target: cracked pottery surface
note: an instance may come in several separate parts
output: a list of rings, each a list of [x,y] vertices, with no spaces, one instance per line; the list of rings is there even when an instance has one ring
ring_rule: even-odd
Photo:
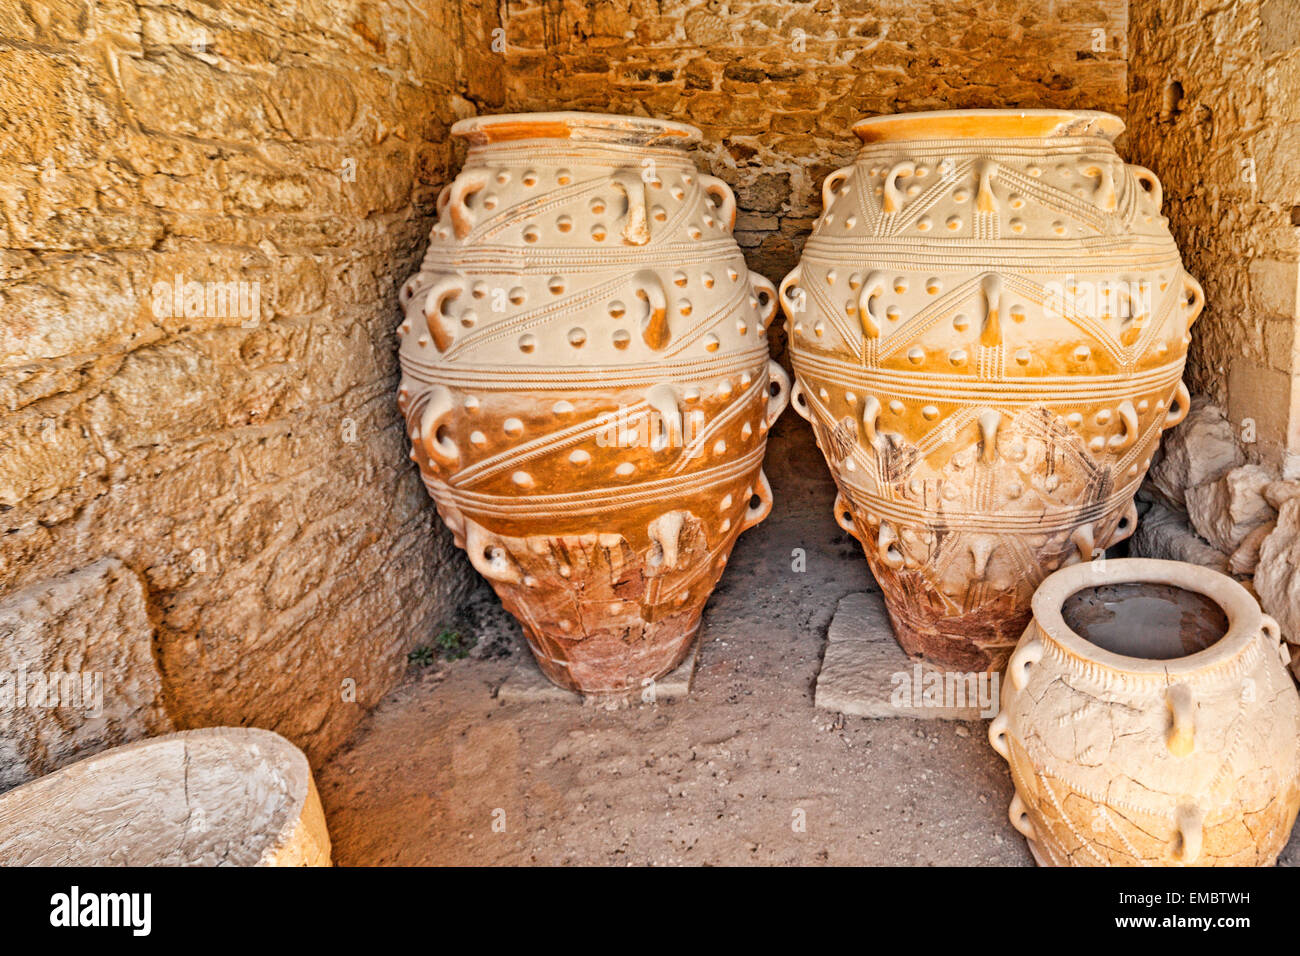
[[[1107,113],[1054,110],[972,110],[873,117],[854,126],[864,145],[853,163],[830,174],[823,184],[823,210],[801,260],[780,288],[795,373],[793,405],[812,425],[839,489],[836,520],[860,541],[884,593],[896,634],[909,655],[960,671],[1000,669],[1030,617],[1030,598],[1044,575],[1128,537],[1137,522],[1133,499],[1164,431],[1181,421],[1190,403],[1181,379],[1190,330],[1205,301],[1198,282],[1185,272],[1161,211],[1161,187],[1153,172],[1121,161],[1111,143],[1124,124]]]
[[[769,357],[765,330],[778,308],[773,285],[748,269],[732,234],[737,203],[725,182],[698,172],[685,151],[701,134],[691,126],[630,116],[551,113],[478,117],[457,123],[452,132],[471,143],[464,170],[438,197],[440,216],[421,268],[403,287],[400,403],[425,485],[458,543],[521,623],[543,673],[558,685],[594,696],[623,694],[674,670],[692,645],[703,608],[740,533],[766,518],[772,494],[761,468],[768,430],[788,401],[788,377]]]
[[[1300,803],[1300,698],[1283,661],[1288,658],[1276,624],[1238,582],[1209,569],[1184,563],[1149,559],[1114,559],[1063,569],[1048,577],[1033,598],[1033,619],[1011,657],[1002,692],[1002,710],[989,726],[989,741],[1010,766],[1016,793],[1009,810],[1012,823],[1028,840],[1036,858],[1043,865],[1271,865],[1288,841]],[[1223,612],[1182,611],[1181,619],[1145,617],[1140,603],[1119,604],[1108,630],[1082,628],[1107,648],[1087,640],[1068,625],[1061,608],[1090,588],[1119,589],[1138,585],[1146,603],[1171,586]],[[1182,656],[1127,656],[1114,650],[1134,650],[1162,639],[1204,648]],[[1220,626],[1207,641],[1196,641],[1212,627],[1216,617]]]
[[[330,866],[330,841],[312,773],[303,752],[276,733],[255,728],[211,728],[173,733],[108,750],[0,795],[0,865],[79,866]]]

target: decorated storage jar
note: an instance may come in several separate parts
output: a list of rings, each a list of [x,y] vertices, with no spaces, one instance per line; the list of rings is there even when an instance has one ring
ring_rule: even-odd
[[[1133,531],[1133,499],[1164,431],[1182,419],[1190,404],[1181,378],[1191,325],[1204,303],[1198,283],[1184,271],[1161,209],[1161,187],[1151,171],[1122,162],[1111,145],[1123,122],[1103,112],[972,110],[873,117],[854,125],[863,145],[854,162],[826,177],[822,211],[799,263],[781,284],[796,380],[792,402],[814,429],[838,487],[836,520],[861,542],[886,601],[897,638],[909,655],[960,671],[999,669],[1028,620],[1030,596],[1047,572],[1092,556]]]
[[[1277,625],[1235,580],[1203,566],[1152,559],[1112,559],[1068,567],[1049,576],[1033,596],[1033,618],[1011,657],[1002,687],[1001,710],[988,729],[992,745],[1009,763],[1015,787],[1009,815],[1042,865],[1271,865],[1288,840],[1300,803],[1300,704]]]
[[[788,400],[787,378],[769,356],[765,330],[777,308],[775,287],[747,268],[733,236],[736,201],[724,181],[697,171],[685,150],[700,137],[692,126],[631,116],[555,113],[477,117],[457,123],[451,132],[470,143],[464,169],[438,198],[439,218],[419,272],[402,287],[400,407],[408,422],[413,457],[444,521],[520,623],[543,672],[558,685],[594,696],[626,693],[674,669],[696,637],[704,606],[739,535],[764,519],[772,496],[761,467],[768,429]]]

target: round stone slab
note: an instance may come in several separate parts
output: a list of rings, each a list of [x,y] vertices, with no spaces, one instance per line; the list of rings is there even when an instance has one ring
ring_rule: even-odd
[[[79,866],[329,866],[330,843],[320,802],[307,760],[299,749],[274,732],[250,728],[212,728],[179,732],[108,750],[0,795],[0,865]]]

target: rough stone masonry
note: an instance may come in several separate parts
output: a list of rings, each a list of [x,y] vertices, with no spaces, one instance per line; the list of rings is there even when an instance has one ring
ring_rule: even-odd
[[[0,618],[23,634],[33,665],[55,658],[103,663],[106,716],[57,740],[0,747],[0,778],[7,787],[105,746],[174,726],[255,725],[280,731],[317,758],[334,748],[403,672],[407,651],[448,620],[473,577],[425,499],[394,404],[396,288],[422,254],[438,191],[456,165],[446,133],[453,121],[499,103],[492,71],[475,65],[486,33],[472,4],[384,2],[152,3],[129,0],[0,0],[0,599]],[[32,736],[31,715],[14,714],[14,735]]]

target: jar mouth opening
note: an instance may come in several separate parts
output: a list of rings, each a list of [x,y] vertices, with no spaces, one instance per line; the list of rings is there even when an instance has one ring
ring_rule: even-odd
[[[1113,114],[1096,111],[1042,109],[970,109],[886,114],[865,118],[853,124],[853,132],[866,144],[898,141],[968,139],[1095,137],[1110,143],[1126,128],[1123,120]]]
[[[451,128],[451,135],[467,140],[471,145],[485,145],[504,142],[539,139],[607,143],[632,146],[674,146],[684,148],[700,141],[702,137],[700,130],[688,124],[632,115],[594,113],[575,111],[503,114],[472,117],[458,121]]]
[[[1067,597],[1062,606],[1062,617],[1067,627],[1094,646],[1121,656],[1144,660],[1167,660],[1183,658],[1213,646],[1228,633],[1227,614],[1215,601],[1203,594],[1177,585],[1140,582],[1088,585]]]
[[[1178,675],[1235,657],[1259,635],[1263,623],[1258,604],[1237,581],[1211,569],[1175,561],[1141,558],[1119,558],[1077,563],[1047,576],[1032,598],[1034,621],[1047,637],[1073,653],[1115,670],[1140,674]],[[1163,636],[1145,613],[1161,613],[1143,600],[1170,600],[1176,590],[1188,614],[1206,613],[1203,619],[1190,623],[1192,638],[1167,633],[1176,624],[1171,617],[1165,619]],[[1104,599],[1108,595],[1139,599],[1112,620],[1105,613],[1097,614],[1096,598]],[[1096,630],[1076,626],[1091,617]]]

